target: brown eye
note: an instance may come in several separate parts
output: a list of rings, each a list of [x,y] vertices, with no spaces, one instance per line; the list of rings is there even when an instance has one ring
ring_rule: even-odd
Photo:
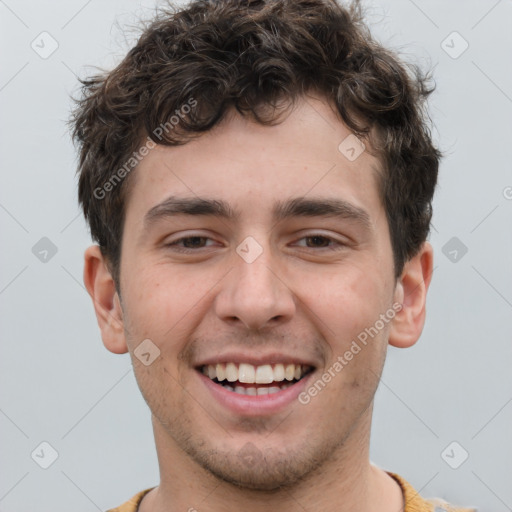
[[[323,236],[316,235],[312,236],[305,237],[305,240],[311,241],[311,245],[308,245],[308,247],[328,247],[330,242],[332,241],[331,239]]]
[[[207,242],[212,240],[208,237],[202,236],[190,236],[186,237],[183,237],[165,245],[179,252],[196,252],[193,250],[203,249],[212,245]]]
[[[183,246],[187,248],[195,248],[202,247],[204,246],[203,242],[208,239],[205,237],[193,236],[195,237],[190,237],[184,238],[178,240],[183,242]]]
[[[315,233],[304,236],[292,244],[303,249],[311,249],[315,252],[328,251],[338,251],[346,249],[348,245],[346,242],[334,238],[320,233]]]

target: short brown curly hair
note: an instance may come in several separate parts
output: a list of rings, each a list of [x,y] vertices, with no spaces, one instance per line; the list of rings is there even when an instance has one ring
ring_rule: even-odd
[[[81,98],[77,100],[70,120],[74,140],[79,149],[79,200],[95,241],[101,246],[119,291],[119,262],[129,173],[139,161],[141,144],[179,145],[213,128],[231,107],[265,125],[277,123],[276,107],[283,99],[290,105],[310,91],[318,92],[338,110],[341,119],[357,136],[368,138],[383,167],[379,177],[379,189],[390,229],[396,278],[402,273],[404,263],[418,252],[429,231],[432,212],[431,207],[441,154],[432,143],[424,101],[432,91],[429,76],[422,73],[417,66],[403,64],[398,57],[375,41],[364,23],[361,8],[357,1],[345,7],[334,0],[195,0],[180,9],[168,5],[147,25],[136,44],[116,68],[81,81]],[[180,123],[170,122],[174,116]]]

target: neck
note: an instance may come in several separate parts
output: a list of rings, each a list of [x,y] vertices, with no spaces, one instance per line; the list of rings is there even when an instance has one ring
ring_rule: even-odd
[[[266,512],[280,509],[319,512],[368,512],[376,510],[398,512],[403,511],[403,496],[398,484],[382,470],[370,464],[369,457],[370,414],[333,454],[331,458],[294,486],[273,491],[260,491],[241,488],[221,480],[199,465],[177,446],[174,441],[153,417],[153,424],[161,477],[160,485],[145,496],[139,508],[139,512],[176,512],[180,511],[225,512],[239,509],[245,512]]]

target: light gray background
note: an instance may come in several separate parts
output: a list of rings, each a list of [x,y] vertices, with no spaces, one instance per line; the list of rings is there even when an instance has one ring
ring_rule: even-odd
[[[91,240],[76,203],[75,156],[65,124],[70,107],[69,95],[77,92],[77,78],[93,71],[88,65],[113,66],[133,42],[133,32],[125,34],[118,28],[150,15],[155,2],[138,0],[72,1],[0,0],[0,154],[1,162],[0,219],[3,249],[0,253],[0,295],[2,343],[0,413],[0,511],[87,512],[117,506],[142,489],[159,484],[159,475],[148,409],[137,388],[128,354],[115,356],[103,348],[90,300],[82,285],[82,253]],[[372,460],[382,467],[402,474],[425,496],[439,496],[457,503],[500,512],[512,509],[512,349],[510,324],[512,307],[512,2],[491,0],[451,1],[373,0],[368,16],[379,38],[409,59],[435,67],[437,91],[430,101],[436,136],[445,152],[435,204],[434,229],[430,238],[436,251],[435,270],[429,296],[427,325],[419,344],[408,350],[390,349],[387,365],[377,394],[372,439]],[[42,469],[30,455],[45,440],[58,452],[58,459],[47,469]],[[45,60],[30,47],[45,30],[58,42],[59,48]],[[31,250],[42,237],[50,238],[58,252],[44,263]],[[453,248],[442,249],[454,236],[469,249],[464,256],[459,248],[455,263]],[[469,43],[469,48],[456,59],[445,52],[458,53],[464,44],[455,31]],[[461,462],[465,450],[470,456],[457,470],[450,467]],[[443,451],[455,440],[455,450]]]

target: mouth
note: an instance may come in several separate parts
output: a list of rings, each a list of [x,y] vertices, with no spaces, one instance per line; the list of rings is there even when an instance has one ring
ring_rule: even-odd
[[[215,384],[234,394],[254,396],[270,395],[275,394],[295,385],[312,372],[314,367],[307,365],[290,363],[286,364],[265,364],[257,366],[245,363],[226,362],[222,363],[203,365],[197,369]]]

